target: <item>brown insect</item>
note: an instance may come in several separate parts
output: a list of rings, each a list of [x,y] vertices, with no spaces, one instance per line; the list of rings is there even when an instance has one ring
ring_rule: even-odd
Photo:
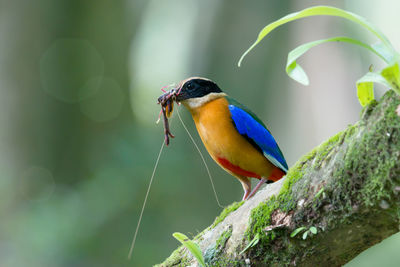
[[[165,144],[168,145],[169,143],[169,137],[174,138],[174,136],[170,131],[168,119],[169,118],[171,117],[173,110],[174,101],[176,101],[176,97],[179,93],[180,89],[179,85],[177,88],[174,88],[169,91],[165,91],[163,88],[161,89],[164,93],[158,98],[158,102],[161,106],[161,108],[160,117],[162,113],[163,118],[164,130],[165,140]]]

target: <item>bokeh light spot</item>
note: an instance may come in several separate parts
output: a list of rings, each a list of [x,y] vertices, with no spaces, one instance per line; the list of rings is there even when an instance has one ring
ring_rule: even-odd
[[[99,78],[92,79],[91,82],[100,85],[96,94],[80,102],[80,106],[81,112],[91,119],[97,122],[104,122],[116,118],[119,114],[122,108],[124,100],[124,95],[121,88],[116,81],[110,78],[103,77],[97,77]]]
[[[40,63],[40,73],[43,89],[51,95],[60,100],[70,103],[75,103],[92,95],[97,91],[99,84],[88,82],[95,77],[103,76],[104,70],[104,61],[94,46],[85,40],[79,39],[58,39],[52,44],[42,56]]]

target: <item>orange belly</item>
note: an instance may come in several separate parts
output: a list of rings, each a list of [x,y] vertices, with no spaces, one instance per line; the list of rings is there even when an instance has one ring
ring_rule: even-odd
[[[242,136],[239,134],[234,126],[228,106],[228,101],[223,97],[211,101],[199,107],[190,110],[200,136],[206,148],[213,159],[223,168],[230,173],[238,177],[242,176],[259,178],[263,177],[268,178],[276,167],[272,164],[251,144]]]

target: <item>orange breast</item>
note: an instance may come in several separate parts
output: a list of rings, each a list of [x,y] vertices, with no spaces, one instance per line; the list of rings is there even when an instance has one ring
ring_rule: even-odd
[[[259,178],[262,177],[269,177],[275,167],[256,149],[243,137],[236,130],[233,123],[228,106],[228,101],[223,97],[211,101],[199,107],[190,110],[200,136],[207,150],[215,161],[228,172],[236,176],[243,176]]]

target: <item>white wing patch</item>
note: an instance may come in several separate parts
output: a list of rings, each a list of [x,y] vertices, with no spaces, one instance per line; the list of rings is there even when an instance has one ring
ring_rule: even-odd
[[[281,164],[277,159],[270,155],[265,152],[263,152],[264,156],[273,164],[279,168],[283,170],[287,173],[288,171],[288,169]]]

